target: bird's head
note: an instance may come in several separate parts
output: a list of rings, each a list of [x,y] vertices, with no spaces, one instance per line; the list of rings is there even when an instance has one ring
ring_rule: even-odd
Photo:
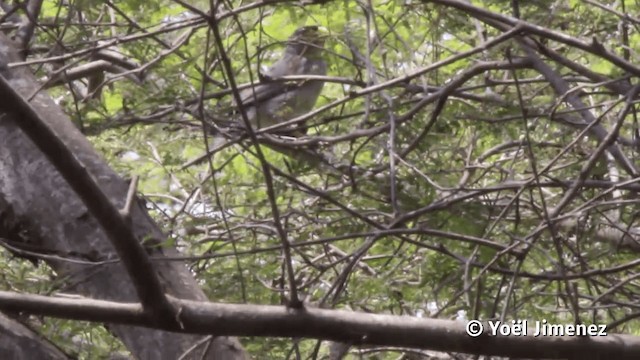
[[[324,48],[324,43],[328,36],[327,30],[325,28],[316,26],[306,26],[298,29],[293,33],[287,41],[287,47],[286,52],[291,53],[296,55],[313,56],[313,57],[321,55]]]

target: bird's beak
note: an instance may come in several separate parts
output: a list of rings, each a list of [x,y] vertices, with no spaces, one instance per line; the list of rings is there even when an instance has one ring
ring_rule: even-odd
[[[318,27],[317,36],[317,44],[321,46],[324,46],[325,42],[330,38],[330,34],[329,30],[325,27],[320,26]]]
[[[320,26],[318,28],[318,33],[321,39],[327,39],[330,35],[329,31],[326,27]]]

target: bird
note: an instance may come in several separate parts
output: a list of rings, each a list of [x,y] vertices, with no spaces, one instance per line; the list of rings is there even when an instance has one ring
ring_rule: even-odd
[[[251,127],[255,130],[278,124],[287,121],[311,111],[315,105],[324,85],[324,81],[320,80],[271,81],[280,77],[296,75],[326,75],[328,66],[323,56],[325,39],[328,37],[325,29],[317,26],[305,26],[297,29],[288,39],[283,55],[260,78],[260,82],[241,91],[239,95],[240,101],[235,104],[236,110],[243,108]],[[209,134],[214,135],[213,141],[210,146],[212,151],[196,158],[183,165],[183,169],[200,163],[208,158],[212,154],[227,146],[226,137],[238,135],[237,130],[244,128],[243,120],[238,117],[238,111],[229,112],[230,117],[229,121],[209,112],[205,113],[205,118],[211,118],[213,125],[206,121],[201,122]],[[275,131],[276,135],[299,137],[306,134],[306,128],[303,123],[295,127]],[[190,104],[184,108],[188,113],[197,118],[201,118],[202,111],[197,104]],[[279,151],[288,153],[288,149],[279,149]],[[225,137],[219,137],[221,132],[226,133]],[[273,148],[279,148],[274,144],[268,144]]]
[[[323,76],[327,74],[327,63],[324,57],[324,44],[327,37],[325,29],[317,26],[305,26],[297,29],[288,39],[283,55],[261,77],[261,82],[240,92],[240,103],[236,105],[243,108],[253,129],[260,129],[287,121],[311,111],[315,105],[324,85],[324,81],[318,80],[272,81],[281,77],[297,75],[319,75]],[[299,126],[295,129],[283,129],[282,132],[296,136],[304,134],[303,126]]]

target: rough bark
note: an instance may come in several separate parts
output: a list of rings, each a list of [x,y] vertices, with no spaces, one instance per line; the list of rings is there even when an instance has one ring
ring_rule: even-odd
[[[139,301],[121,263],[108,261],[117,259],[116,253],[102,230],[78,197],[36,147],[16,126],[17,119],[4,112],[0,101],[0,199],[4,199],[2,226],[6,235],[19,246],[28,242],[29,249],[56,255],[45,260],[60,276],[68,278],[69,290],[92,298],[128,302]],[[32,106],[83,163],[115,205],[122,208],[129,185],[110,168],[63,112],[39,86],[28,68],[11,68],[7,65],[17,60],[15,46],[8,38],[0,34],[0,74],[24,97],[31,100]],[[142,359],[176,359],[198,342],[202,337],[113,324],[110,328],[136,357]],[[197,300],[207,299],[183,263],[159,261],[157,265],[158,275],[165,286],[165,291],[175,297]],[[164,239],[165,237],[140,204],[135,204],[131,215],[138,239]],[[219,337],[215,340],[207,359],[242,359],[247,357],[236,339]],[[148,250],[153,257],[178,255],[175,249],[165,247]],[[205,344],[187,358],[201,356]],[[66,261],[62,258],[67,258],[82,261]]]
[[[44,339],[27,327],[19,322],[3,314],[0,314],[0,353],[3,358],[16,360],[39,359],[50,359],[55,360],[72,359],[55,346]]]

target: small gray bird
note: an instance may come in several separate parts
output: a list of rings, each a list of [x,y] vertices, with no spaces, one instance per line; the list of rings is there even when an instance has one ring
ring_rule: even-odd
[[[251,124],[255,129],[263,128],[284,122],[309,112],[313,109],[324,85],[324,81],[316,80],[299,80],[297,81],[264,81],[253,87],[243,90],[240,95],[242,101],[240,105],[244,108]],[[296,30],[288,40],[283,57],[262,75],[268,80],[285,76],[300,75],[326,75],[327,65],[323,57],[324,43],[327,36],[319,26],[306,26]],[[300,131],[294,133],[299,135]]]

